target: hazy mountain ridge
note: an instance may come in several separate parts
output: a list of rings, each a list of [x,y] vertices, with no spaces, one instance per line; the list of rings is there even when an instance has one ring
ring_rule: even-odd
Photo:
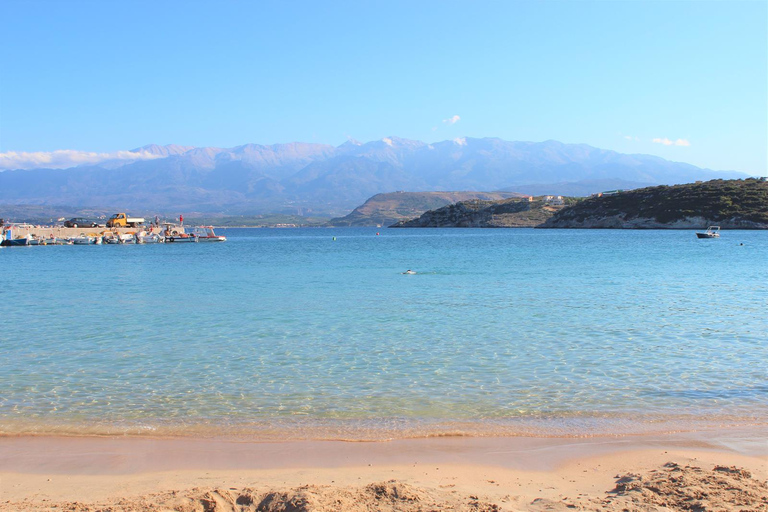
[[[334,215],[345,214],[375,194],[400,190],[423,191],[458,190],[470,191],[503,190],[516,192],[543,186],[560,186],[584,194],[605,190],[602,184],[610,182],[644,185],[682,183],[719,177],[744,177],[738,173],[709,170],[648,155],[628,155],[580,144],[564,144],[556,141],[534,142],[512,142],[494,138],[448,140],[431,144],[388,136],[381,140],[362,143],[351,140],[339,146],[298,142],[272,145],[247,144],[230,148],[149,145],[133,150],[156,156],[139,160],[113,161],[62,169],[8,170],[0,173],[0,203],[22,204],[119,205],[125,208],[149,208],[163,211],[186,209],[193,205],[195,211],[238,213],[274,212]],[[537,192],[560,194],[558,190]]]

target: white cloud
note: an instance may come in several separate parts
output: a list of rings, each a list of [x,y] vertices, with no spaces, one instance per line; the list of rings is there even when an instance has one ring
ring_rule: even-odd
[[[393,145],[393,141],[389,138],[386,137],[382,139],[383,142],[389,146],[391,146]]]
[[[453,139],[453,142],[458,145],[460,146],[464,146],[467,144],[466,139],[466,137],[459,137],[461,138],[457,138]]]
[[[96,164],[108,160],[140,160],[161,158],[161,156],[145,151],[134,152],[128,151],[119,151],[107,153],[88,152],[73,150],[58,150],[50,152],[19,152],[11,151],[0,154],[0,169],[28,169],[44,167],[49,168],[66,168],[84,164]]]
[[[455,115],[447,119],[444,119],[442,122],[448,125],[453,125],[457,123],[460,119],[460,115]]]
[[[662,144],[666,146],[672,146],[670,145],[681,146],[690,146],[690,142],[688,140],[684,139],[671,140],[668,138],[654,138],[651,142]]]

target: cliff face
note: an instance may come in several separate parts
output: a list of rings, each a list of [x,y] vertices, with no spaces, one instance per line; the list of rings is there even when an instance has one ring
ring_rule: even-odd
[[[556,228],[699,229],[703,229],[711,225],[718,225],[724,229],[768,229],[768,182],[758,179],[740,180],[716,180],[700,183],[670,186],[651,187],[586,199],[571,207],[560,211],[545,222],[541,227]]]
[[[498,201],[484,201],[480,200],[464,201],[426,212],[418,218],[408,221],[402,221],[390,227],[459,227],[472,228],[535,227],[540,225],[553,215],[561,206],[552,206],[542,201],[534,201],[530,202],[526,199],[509,199]]]

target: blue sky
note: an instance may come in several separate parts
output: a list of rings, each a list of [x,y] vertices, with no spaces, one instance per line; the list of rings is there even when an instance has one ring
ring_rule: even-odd
[[[46,1],[2,0],[0,8],[0,152],[43,152],[61,150],[112,152],[153,143],[229,147],[250,142],[265,144],[296,141],[342,144],[348,136],[365,142],[392,135],[431,142],[465,136],[537,141],[552,139],[632,153],[647,153],[718,170],[737,170],[756,175],[768,175],[768,2],[631,1],[345,2]]]

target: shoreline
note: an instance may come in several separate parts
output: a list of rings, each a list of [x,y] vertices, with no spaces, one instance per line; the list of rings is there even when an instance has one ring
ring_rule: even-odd
[[[569,437],[500,436],[490,437],[448,436],[378,441],[314,440],[242,440],[227,438],[160,437],[144,436],[88,436],[0,435],[0,472],[29,472],[61,471],[65,473],[90,472],[123,474],[184,469],[271,469],[303,466],[318,467],[333,467],[347,465],[351,462],[404,463],[413,455],[423,456],[434,462],[482,463],[500,467],[535,466],[539,469],[550,469],[570,459],[617,451],[638,450],[659,446],[688,449],[730,452],[736,455],[762,457],[768,463],[768,434],[763,427],[739,427],[665,433]],[[525,454],[536,453],[536,459],[517,458],[510,460],[505,454]],[[58,464],[63,459],[79,462],[71,467]],[[279,462],[273,456],[278,454],[283,457]]]
[[[589,438],[662,435],[674,433],[768,428],[768,410],[758,406],[749,414],[670,415],[617,413],[611,414],[585,414],[581,413],[504,418],[486,418],[481,420],[398,417],[392,418],[339,419],[323,418],[272,418],[259,420],[217,422],[211,421],[193,421],[181,422],[174,420],[158,422],[156,418],[118,422],[43,422],[6,418],[0,419],[0,439],[5,437],[120,438],[193,440],[197,439],[246,442],[295,442],[299,441],[380,442],[458,437],[463,438]]]
[[[406,491],[447,500],[474,496],[500,510],[540,510],[532,505],[536,499],[562,505],[563,499],[599,500],[616,485],[618,475],[663,472],[667,462],[711,472],[717,466],[745,468],[758,483],[768,479],[768,436],[760,427],[682,433],[585,438],[477,437],[453,437],[371,442],[318,441],[250,442],[215,439],[172,439],[125,437],[74,437],[24,436],[0,437],[0,510],[46,510],[54,504],[77,502],[89,511],[88,504],[133,503],[134,508],[116,508],[112,510],[145,510],[143,503],[165,503],[171,495],[194,501],[220,491],[268,494],[278,492],[294,497],[310,489],[312,499],[353,494],[373,484],[394,481],[401,495]]]

